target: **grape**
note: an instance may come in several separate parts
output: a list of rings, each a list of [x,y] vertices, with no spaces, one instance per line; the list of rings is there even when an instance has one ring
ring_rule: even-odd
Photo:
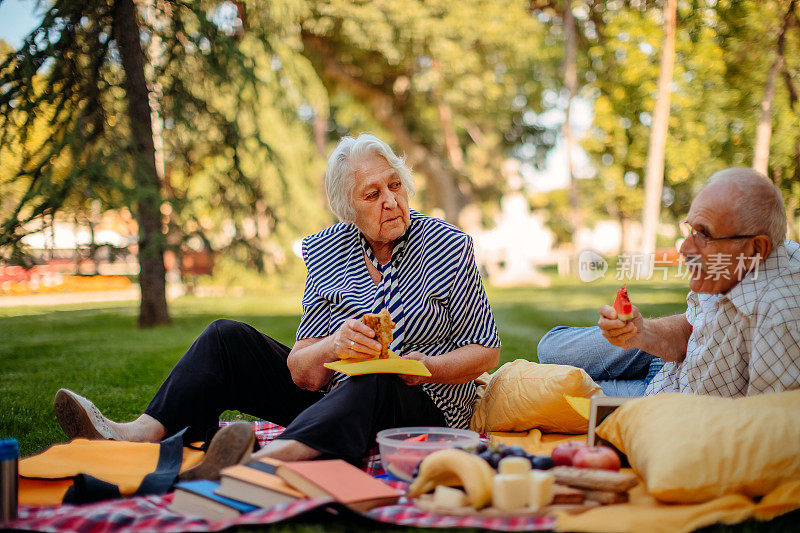
[[[547,456],[535,456],[532,460],[532,468],[539,470],[548,470],[554,467],[554,462],[552,458]]]
[[[497,469],[499,463],[502,459],[503,457],[499,452],[495,452],[490,455],[489,463],[493,468]]]
[[[477,455],[482,453],[488,449],[487,445],[483,442],[479,442],[477,446],[476,447],[476,451]]]
[[[509,448],[508,449],[508,456],[521,457],[525,457],[528,455],[527,454],[524,449],[519,446],[516,445]]]

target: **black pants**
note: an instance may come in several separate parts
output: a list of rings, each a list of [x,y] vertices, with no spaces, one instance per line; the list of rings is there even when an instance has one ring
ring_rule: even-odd
[[[145,411],[166,427],[169,436],[188,426],[187,440],[209,440],[218,428],[220,414],[227,409],[237,410],[285,426],[286,430],[279,438],[297,440],[319,451],[326,456],[341,458],[358,465],[374,441],[375,434],[382,429],[407,426],[445,426],[444,416],[420,386],[407,386],[396,375],[378,374],[351,377],[327,394],[300,389],[292,380],[286,362],[290,349],[246,324],[229,320],[216,320],[200,335],[175,366]]]

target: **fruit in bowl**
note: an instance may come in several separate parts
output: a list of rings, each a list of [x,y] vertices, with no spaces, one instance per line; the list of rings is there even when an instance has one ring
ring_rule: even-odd
[[[422,460],[435,451],[450,448],[475,448],[479,442],[479,435],[472,431],[442,427],[407,427],[390,429],[379,431],[376,437],[379,447],[382,465],[385,471],[404,481],[413,481],[415,471]]]

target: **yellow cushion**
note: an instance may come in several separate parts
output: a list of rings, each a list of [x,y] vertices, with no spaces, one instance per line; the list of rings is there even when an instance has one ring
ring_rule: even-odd
[[[541,364],[521,359],[505,364],[490,376],[489,382],[475,406],[471,424],[472,430],[484,433],[495,431],[527,431],[534,428],[553,433],[586,433],[588,421],[577,413],[568,403],[564,396],[590,397],[596,394],[602,394],[601,389],[582,369],[564,365]]]
[[[644,479],[651,494],[663,502],[690,503],[706,501],[725,494],[738,493],[753,497],[766,494],[785,481],[800,478],[800,390],[732,399],[684,394],[664,394],[628,402],[611,414],[596,430],[599,435],[627,454],[630,464]]]

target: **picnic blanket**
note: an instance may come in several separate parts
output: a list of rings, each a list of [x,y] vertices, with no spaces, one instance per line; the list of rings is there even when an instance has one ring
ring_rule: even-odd
[[[630,503],[599,507],[577,515],[561,514],[555,517],[497,518],[442,516],[421,511],[409,502],[402,501],[396,505],[375,508],[364,514],[365,518],[401,526],[445,528],[470,527],[502,531],[655,531],[689,531],[717,523],[733,524],[752,518],[767,520],[800,507],[800,481],[783,484],[758,502],[742,496],[730,495],[701,504],[687,505],[667,505],[659,503],[646,493],[642,485],[632,490]],[[171,494],[163,496],[148,496],[114,500],[81,506],[63,505],[55,507],[20,506],[18,520],[9,525],[15,529],[46,532],[145,531],[218,531],[239,525],[274,523],[309,512],[317,512],[341,514],[352,512],[326,499],[308,499],[256,511],[230,520],[214,522],[199,517],[176,514],[167,508],[173,498]],[[585,439],[585,435],[544,435],[538,430],[520,433],[494,433],[492,439],[511,445],[517,444],[534,453],[548,453],[560,442]],[[284,428],[268,422],[254,423],[259,443],[263,445],[277,436]],[[377,452],[367,458],[364,469],[375,477],[384,475]],[[386,481],[397,488],[406,487],[402,481]]]
[[[220,531],[237,525],[271,524],[314,511],[340,515],[354,512],[328,499],[306,499],[252,512],[230,520],[212,521],[200,517],[177,514],[167,509],[174,495],[168,494],[163,496],[144,496],[112,500],[86,505],[62,505],[51,507],[20,505],[17,521],[9,525],[14,529],[45,532],[150,531],[170,532],[185,531]],[[556,521],[551,517],[530,517],[522,519],[509,519],[441,516],[423,512],[408,501],[393,505],[376,508],[364,513],[362,517],[386,523],[407,526],[444,528],[461,527],[473,527],[503,531],[551,531]],[[280,434],[284,428],[269,422],[253,422],[259,444],[263,446]],[[365,459],[363,469],[372,476],[386,477],[376,448]],[[405,489],[406,483],[396,480],[384,480],[398,489]]]

